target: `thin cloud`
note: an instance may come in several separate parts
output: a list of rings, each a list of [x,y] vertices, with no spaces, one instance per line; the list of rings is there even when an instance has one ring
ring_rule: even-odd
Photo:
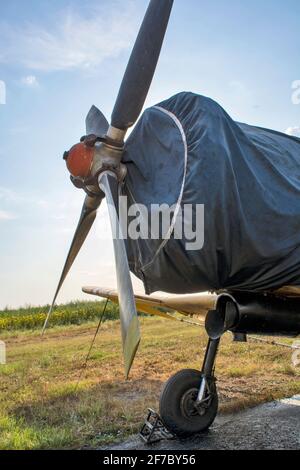
[[[80,270],[76,272],[78,273],[77,274],[84,276],[93,277],[99,277],[99,272],[93,271],[84,270]],[[111,266],[112,268],[114,267],[112,266]]]
[[[294,127],[290,127],[286,130],[286,134],[290,135],[291,136],[300,137],[300,126],[296,126]]]
[[[51,71],[92,68],[103,62],[106,58],[118,56],[122,51],[130,46],[136,31],[136,17],[132,2],[122,2],[122,9],[120,9],[117,1],[109,13],[106,9],[89,11],[90,16],[85,18],[72,10],[59,14],[55,24],[44,26],[36,24],[25,24],[20,27],[13,27],[2,22],[0,30],[0,45],[2,44],[3,51],[0,46],[0,62],[20,64],[32,70]]]
[[[27,87],[31,88],[35,88],[39,86],[39,83],[37,77],[33,75],[29,75],[21,78],[21,84]]]
[[[248,90],[247,89],[246,85],[242,82],[238,80],[232,80],[229,84],[230,88],[236,92],[241,93],[243,93]]]
[[[24,204],[28,205],[29,204],[38,206],[44,208],[49,206],[49,202],[44,199],[36,197],[33,195],[26,194],[20,193],[12,189],[0,186],[0,201],[11,204],[20,205]]]
[[[6,211],[0,210],[0,221],[12,220],[16,218],[16,216],[15,215],[11,213]]]
[[[0,187],[0,200],[3,200],[7,202],[12,202],[14,203],[19,202],[24,200],[24,198],[18,194],[18,193],[13,190],[9,189],[11,188]]]
[[[60,214],[62,215],[54,215],[53,214],[52,219],[58,221],[66,220],[66,215]]]

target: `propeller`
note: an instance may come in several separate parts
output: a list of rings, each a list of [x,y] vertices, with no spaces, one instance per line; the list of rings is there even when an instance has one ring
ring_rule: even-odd
[[[105,135],[109,127],[108,121],[107,120],[103,114],[97,107],[93,105],[88,113],[86,117],[86,129],[87,135],[94,135],[98,137],[100,137]]]
[[[102,198],[93,198],[86,196],[83,206],[78,224],[63,269],[54,297],[46,318],[43,328],[42,333],[44,334],[46,328],[51,314],[55,304],[58,295],[62,285],[70,269],[88,234],[93,224],[96,217],[97,209],[99,208]]]
[[[68,253],[54,297],[46,318],[42,330],[42,334],[44,334],[46,328],[58,295],[63,283],[81,248],[96,218],[97,211],[102,201],[103,194],[92,196],[86,195],[77,227]],[[86,118],[86,131],[87,135],[93,134],[96,136],[100,137],[107,132],[109,125],[106,119],[99,109],[93,105],[90,110]]]
[[[151,0],[143,21],[127,66],[112,114],[111,123],[109,127],[104,115],[93,105],[86,118],[87,137],[80,143],[75,145],[64,157],[71,175],[71,179],[76,186],[84,188],[88,194],[85,200],[79,221],[56,292],[43,329],[44,331],[58,294],[63,283],[95,219],[98,207],[105,195],[107,203],[112,230],[117,229],[117,235],[113,239],[122,335],[125,372],[127,378],[140,341],[140,333],[125,243],[121,233],[122,224],[119,218],[117,207],[122,183],[126,174],[126,169],[121,162],[124,140],[127,129],[135,123],[142,109],[154,75],[173,4],[173,0]]]
[[[124,238],[123,239],[122,228],[116,208],[115,201],[119,194],[120,187],[116,177],[113,173],[107,172],[99,174],[99,186],[106,196],[112,232],[116,232],[113,237],[113,241],[117,281],[117,286],[122,336],[124,361],[126,378],[127,378],[137,349],[140,341],[140,333],[135,301],[132,285]]]
[[[146,13],[137,38],[125,72],[113,111],[111,121],[111,125],[116,128],[125,130],[134,124],[140,114],[153,78],[167,27],[173,4],[173,0],[151,0]]]

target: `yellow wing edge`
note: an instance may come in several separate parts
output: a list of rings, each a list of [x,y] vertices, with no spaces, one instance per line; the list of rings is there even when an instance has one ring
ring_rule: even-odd
[[[149,314],[177,321],[183,321],[170,313],[175,311],[184,316],[195,316],[205,318],[208,310],[214,308],[217,296],[213,294],[198,294],[176,295],[159,295],[151,296],[138,294],[134,294],[137,310]],[[117,290],[99,287],[83,287],[82,289],[84,293],[97,296],[108,299],[115,303],[118,303],[118,295]]]

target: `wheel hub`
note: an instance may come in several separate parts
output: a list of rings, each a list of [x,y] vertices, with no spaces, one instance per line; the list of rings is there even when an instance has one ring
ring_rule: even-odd
[[[193,388],[189,390],[188,390],[182,397],[180,405],[181,411],[184,416],[189,419],[195,416],[203,416],[206,412],[206,408],[202,407],[201,405],[197,404],[198,390],[199,389]]]

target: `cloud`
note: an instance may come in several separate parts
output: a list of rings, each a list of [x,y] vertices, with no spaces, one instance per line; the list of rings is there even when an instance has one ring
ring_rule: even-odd
[[[6,85],[4,81],[0,80],[0,105],[5,105],[6,103]]]
[[[27,198],[23,195],[9,188],[4,187],[0,187],[0,200],[1,200],[7,203],[12,203],[16,204],[20,203],[27,202]]]
[[[93,277],[99,277],[99,272],[95,271],[82,270],[78,270],[80,271],[77,271],[77,274],[84,276]],[[113,269],[113,265],[109,266]]]
[[[12,220],[16,218],[12,213],[6,211],[0,210],[0,221],[7,220]]]
[[[12,189],[0,186],[0,201],[3,201],[5,203],[17,205],[27,205],[29,204],[44,208],[49,206],[49,202],[44,199],[37,197],[33,195],[18,192]]]
[[[0,187],[0,200],[3,200],[7,202],[14,202],[12,203],[23,201],[23,199],[18,193],[13,190],[9,189],[11,188]]]
[[[58,215],[54,215],[53,214],[52,219],[58,221],[66,220],[66,215],[60,214]]]
[[[243,93],[246,91],[247,91],[247,89],[246,85],[242,82],[238,80],[232,80],[229,84],[230,87],[234,92]]]
[[[21,80],[21,84],[30,88],[35,88],[39,86],[39,83],[35,75],[29,75],[24,77]]]
[[[122,2],[122,10],[118,6],[118,2],[114,2],[112,11],[110,12],[103,8],[89,9],[89,16],[84,17],[71,10],[59,13],[54,24],[43,26],[36,24],[24,24],[19,27],[9,25],[2,22],[0,26],[0,62],[22,65],[32,70],[51,71],[92,68],[100,64],[108,57],[115,57],[131,45],[134,38],[136,27],[136,16],[133,3],[129,2]],[[29,76],[28,86],[33,76]],[[1,51],[1,43],[3,48]]]
[[[286,134],[291,135],[289,136],[293,136],[300,137],[300,126],[296,126],[294,127],[290,127],[286,130]]]
[[[8,133],[13,136],[17,136],[21,134],[25,134],[30,132],[30,128],[29,126],[19,125],[18,127],[18,125],[13,127],[9,129],[8,128]],[[0,187],[0,191],[1,193],[1,189]],[[1,194],[0,196],[1,198]]]

